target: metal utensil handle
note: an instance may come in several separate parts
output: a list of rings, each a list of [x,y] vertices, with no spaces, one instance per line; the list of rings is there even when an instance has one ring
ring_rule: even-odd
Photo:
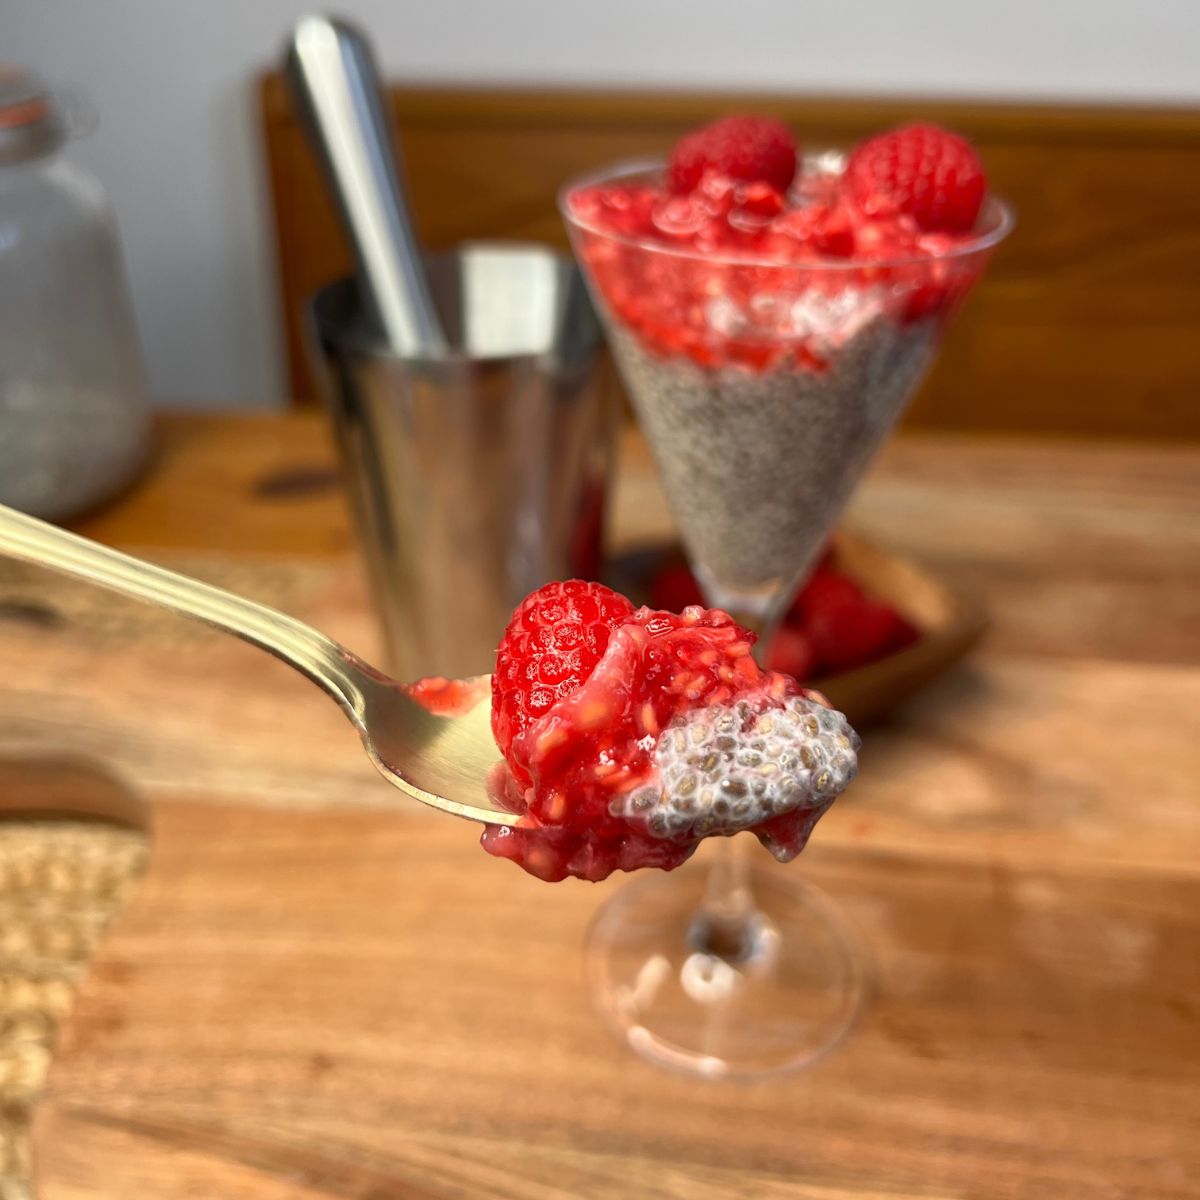
[[[361,729],[363,708],[363,692],[352,657],[343,647],[311,627],[283,613],[227,591],[143,561],[4,506],[0,504],[0,554],[41,565],[144,601],[156,603],[230,633],[282,659],[326,691]]]
[[[400,355],[434,357],[445,353],[446,343],[430,296],[392,148],[379,80],[366,37],[345,21],[311,15],[296,23],[284,69],[301,107],[353,245],[369,299],[393,349]]]

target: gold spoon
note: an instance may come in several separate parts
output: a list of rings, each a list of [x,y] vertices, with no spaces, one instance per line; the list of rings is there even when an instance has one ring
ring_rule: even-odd
[[[275,655],[331,695],[358,731],[367,753],[385,779],[419,801],[458,816],[485,823],[513,825],[517,814],[489,806],[486,777],[500,757],[490,730],[490,694],[486,676],[478,679],[479,699],[459,716],[437,715],[412,699],[400,685],[315,629],[283,613],[221,589],[137,559],[0,505],[0,553],[65,573],[200,620]]]

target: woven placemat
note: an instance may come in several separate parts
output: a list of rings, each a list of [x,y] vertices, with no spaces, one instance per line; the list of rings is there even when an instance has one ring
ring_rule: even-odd
[[[78,984],[104,931],[125,902],[146,864],[149,843],[143,833],[99,822],[0,820],[0,1200],[32,1200],[28,1131],[32,1107],[43,1085],[58,1030],[71,1008]]]

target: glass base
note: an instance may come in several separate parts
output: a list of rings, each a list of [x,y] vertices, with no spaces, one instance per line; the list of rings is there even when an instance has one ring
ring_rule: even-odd
[[[646,877],[619,890],[601,909],[586,939],[586,964],[593,995],[607,1017],[635,1052],[660,1065],[709,1079],[757,1077],[809,1066],[838,1045],[854,1024],[867,998],[869,955],[859,936],[825,893],[794,876],[795,868],[747,871],[742,890],[749,903],[736,915],[714,909],[711,901],[720,861],[690,866],[666,876]]]

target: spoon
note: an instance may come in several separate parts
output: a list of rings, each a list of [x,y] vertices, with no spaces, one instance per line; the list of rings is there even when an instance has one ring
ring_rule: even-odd
[[[358,262],[360,283],[394,353],[408,357],[440,357],[446,353],[446,342],[425,278],[420,251],[409,219],[400,163],[393,152],[386,102],[369,43],[359,30],[343,20],[314,15],[303,17],[294,28],[283,67],[320,160]]]
[[[368,755],[384,778],[416,800],[456,816],[490,824],[513,825],[518,815],[486,805],[488,772],[500,758],[490,730],[487,675],[475,681],[480,698],[464,712],[452,716],[435,714],[411,698],[404,688],[319,631],[283,613],[227,591],[143,561],[0,505],[0,554],[43,566],[193,617],[271,653],[302,674],[332,697],[359,733]]]

